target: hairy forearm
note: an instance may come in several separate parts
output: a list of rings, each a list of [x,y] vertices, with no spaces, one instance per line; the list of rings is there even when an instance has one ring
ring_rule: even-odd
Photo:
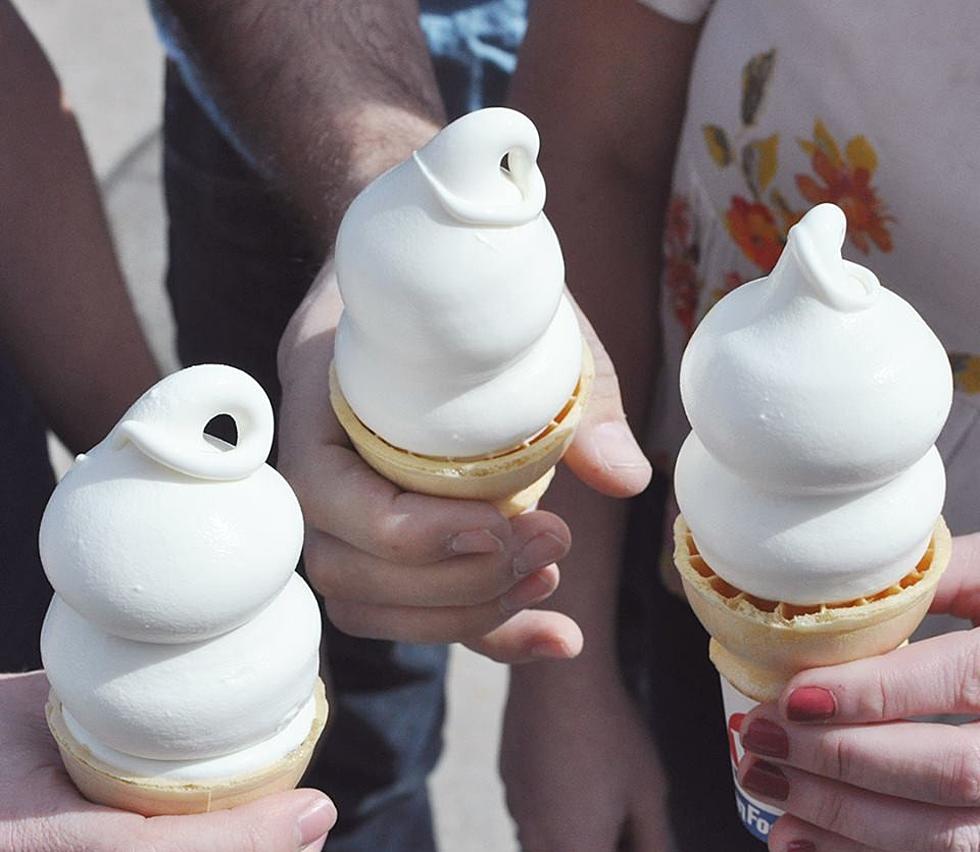
[[[327,249],[350,199],[370,180],[428,140],[445,120],[431,65],[419,24],[418,0],[219,0],[157,0],[177,24],[179,47],[191,59],[185,66],[193,71],[221,113],[236,142],[297,208],[315,238]]]
[[[52,427],[73,450],[86,450],[101,438],[139,393],[155,380],[157,372],[138,325],[115,255],[97,188],[75,120],[63,102],[59,83],[39,46],[8,2],[0,2],[0,197],[0,333],[5,348],[36,397]]]
[[[512,93],[512,102],[535,120],[542,135],[542,167],[549,185],[548,211],[565,250],[569,288],[595,328],[616,366],[627,414],[640,435],[651,404],[659,350],[657,314],[661,235],[677,137],[684,112],[687,77],[698,35],[696,28],[679,25],[647,11],[633,0],[615,0],[600,7],[585,0],[537,0]],[[573,529],[573,550],[563,563],[562,585],[550,601],[581,624],[586,638],[585,651],[576,663],[551,667],[566,678],[580,668],[609,671],[614,658],[616,597],[628,507],[590,491],[566,475],[550,490],[545,507],[557,510]]]

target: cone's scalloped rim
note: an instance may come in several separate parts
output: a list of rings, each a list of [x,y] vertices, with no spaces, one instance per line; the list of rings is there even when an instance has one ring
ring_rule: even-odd
[[[197,782],[129,775],[93,756],[89,749],[77,741],[69,730],[64,720],[61,701],[52,688],[44,710],[48,727],[58,747],[67,771],[83,794],[94,802],[150,815],[197,813],[241,804],[272,792],[294,788],[309,762],[327,721],[328,711],[324,682],[318,678],[314,687],[316,710],[308,736],[291,751],[271,765],[249,773]]]
[[[888,617],[892,613],[903,610],[926,595],[932,595],[949,561],[952,548],[951,534],[943,518],[938,519],[928,548],[917,566],[897,583],[872,595],[846,602],[830,602],[809,606],[799,606],[786,602],[762,600],[740,590],[723,580],[700,558],[684,516],[679,514],[674,524],[674,562],[685,584],[698,592],[713,606],[721,606],[742,618],[759,625],[796,632],[839,632],[852,624],[856,627]]]

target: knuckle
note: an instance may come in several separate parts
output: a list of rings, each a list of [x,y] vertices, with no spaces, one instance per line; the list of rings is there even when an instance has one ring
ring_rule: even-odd
[[[369,534],[385,559],[391,562],[409,565],[416,565],[422,562],[417,547],[413,546],[413,538],[419,534],[411,516],[387,511],[378,511],[371,516]]]
[[[872,675],[866,687],[861,689],[855,700],[855,713],[860,719],[875,720],[889,720],[889,686],[881,671],[875,670]]]
[[[823,828],[834,833],[847,834],[845,830],[848,819],[848,807],[846,796],[837,790],[827,792],[820,798],[815,807],[814,823]]]
[[[957,667],[956,674],[958,681],[955,689],[958,693],[959,703],[963,705],[963,710],[980,710],[980,628],[969,631],[968,640],[965,644]]]
[[[976,807],[980,805],[980,741],[971,738],[969,742],[963,744],[949,755],[943,762],[939,782],[939,800],[950,804]]]
[[[853,745],[841,731],[831,732],[827,731],[819,752],[819,764],[818,773],[825,776],[845,781],[853,778],[855,758]]]

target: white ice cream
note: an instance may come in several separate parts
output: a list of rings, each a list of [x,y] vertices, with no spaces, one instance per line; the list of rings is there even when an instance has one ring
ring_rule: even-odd
[[[336,245],[337,274],[345,308],[336,337],[335,368],[344,396],[363,423],[393,445],[420,454],[456,458],[485,455],[512,448],[542,430],[565,405],[580,377],[582,340],[577,320],[564,292],[564,264],[557,237],[543,211],[546,190],[536,162],[540,140],[532,123],[518,112],[493,107],[457,119],[410,158],[378,178],[355,199],[341,223]],[[500,167],[507,154],[508,170]]]
[[[134,761],[149,760],[158,773],[193,772],[192,761],[212,758],[212,766],[256,769],[268,764],[270,747],[280,757],[300,744],[310,730],[285,734],[298,714],[309,705],[318,673],[320,611],[311,590],[294,571],[302,545],[303,523],[300,507],[286,481],[264,462],[272,443],[274,414],[260,385],[238,369],[204,364],[172,374],[144,394],[102,442],[78,460],[54,491],[42,521],[40,539],[44,568],[56,592],[44,623],[41,648],[47,675],[79,740],[106,754],[121,753]],[[233,447],[204,435],[203,428],[217,414],[230,414],[236,422],[239,442]]]
[[[847,224],[841,209],[826,203],[813,209],[790,231],[787,246],[771,275],[736,289],[710,311],[692,337],[681,365],[681,394],[693,431],[679,454],[674,481],[678,502],[706,562],[726,581],[758,597],[800,604],[843,601],[880,591],[909,572],[924,553],[944,500],[945,480],[942,462],[933,445],[949,412],[952,395],[951,367],[941,343],[910,305],[880,284],[872,272],[840,257]]]

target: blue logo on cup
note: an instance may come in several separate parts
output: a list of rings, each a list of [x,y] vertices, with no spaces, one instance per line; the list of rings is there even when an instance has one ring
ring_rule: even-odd
[[[755,837],[761,841],[766,842],[773,825],[780,815],[769,811],[763,806],[748,799],[736,782],[735,786],[736,802],[740,817],[747,830]]]

